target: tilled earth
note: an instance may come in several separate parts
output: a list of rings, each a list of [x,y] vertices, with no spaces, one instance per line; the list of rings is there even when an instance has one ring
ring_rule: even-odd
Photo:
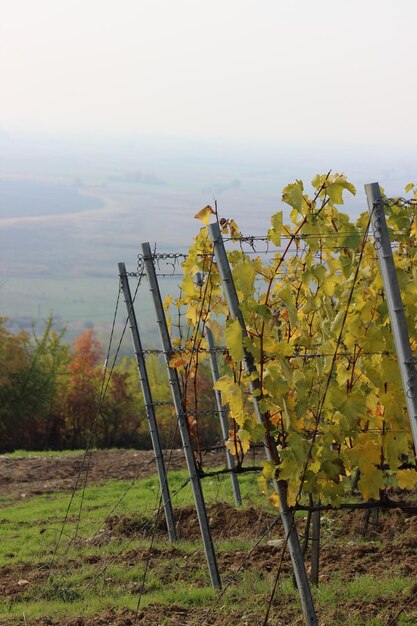
[[[368,536],[363,536],[363,513],[358,511],[323,514],[319,583],[329,583],[335,576],[348,583],[364,573],[376,579],[389,575],[410,578],[410,585],[406,592],[388,599],[384,596],[346,602],[325,610],[319,616],[321,625],[349,624],[352,615],[356,618],[355,624],[362,624],[378,615],[383,615],[381,623],[392,626],[401,622],[410,626],[417,623],[417,517],[395,509],[379,515],[378,524],[369,527]],[[207,507],[214,541],[222,539],[251,539],[254,547],[250,552],[241,550],[221,551],[218,555],[218,563],[224,585],[231,583],[238,572],[255,571],[261,577],[274,578],[283,550],[279,523],[264,537],[265,531],[275,518],[272,514],[250,508],[240,511],[221,502]],[[268,597],[260,598],[260,611],[247,614],[237,607],[232,613],[222,611],[221,599],[210,607],[185,608],[178,605],[150,605],[136,613],[126,609],[105,611],[92,617],[60,619],[45,617],[35,620],[24,619],[20,623],[32,626],[123,626],[172,624],[176,626],[205,624],[223,626],[263,624]],[[16,499],[41,493],[71,489],[83,462],[83,455],[63,455],[59,457],[0,458],[0,496]],[[141,560],[158,567],[168,587],[175,579],[185,581],[204,561],[199,542],[194,553],[185,552],[179,544],[164,550],[155,547],[127,550],[117,557],[116,562],[122,562],[128,567]],[[111,478],[128,480],[134,478],[141,468],[144,476],[153,474],[152,453],[136,451],[105,451],[92,453],[88,481],[100,481]],[[22,580],[28,585],[46,578],[48,573],[40,563],[38,567],[32,563],[6,566],[0,569],[0,595],[12,602],[17,600],[25,590]],[[143,521],[136,516],[113,515],[96,541],[109,542],[136,536]],[[177,531],[180,538],[199,539],[198,521],[192,506],[176,510]],[[276,594],[269,626],[285,626],[304,623],[299,613],[284,603]],[[161,517],[152,531],[156,538],[166,538],[165,524]],[[174,451],[171,468],[185,467],[181,451]],[[282,573],[287,574],[292,570],[286,554],[282,566]],[[100,556],[83,557],[86,563],[96,563]],[[9,626],[9,621],[0,621],[0,626]]]
[[[92,451],[89,455],[79,454],[64,454],[57,456],[45,456],[15,457],[0,456],[0,496],[17,499],[49,492],[72,490],[78,477],[88,472],[88,482],[97,482],[109,479],[132,480],[138,476],[145,477],[155,474],[155,468],[152,451],[120,450],[110,450],[108,451]],[[183,450],[173,450],[170,454],[170,469],[180,469],[185,467]]]

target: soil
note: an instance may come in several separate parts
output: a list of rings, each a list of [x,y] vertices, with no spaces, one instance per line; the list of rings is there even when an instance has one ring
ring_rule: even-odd
[[[88,471],[88,482],[92,483],[111,479],[132,480],[138,476],[144,477],[155,474],[155,468],[152,451],[122,450],[110,450],[108,451],[92,451],[87,457],[83,454],[66,454],[51,456],[45,456],[11,457],[0,455],[0,497],[5,496],[9,499],[17,499],[50,492],[72,490],[76,481]],[[173,450],[169,457],[169,469],[180,469],[185,467],[184,455],[182,450]]]
[[[384,617],[371,623],[392,625],[399,624],[399,615],[408,617],[407,625],[417,624],[417,517],[395,509],[379,513],[378,520],[371,523],[365,536],[363,530],[364,513],[359,511],[325,513],[322,517],[322,528],[319,583],[328,583],[336,576],[343,581],[352,581],[360,574],[367,574],[375,579],[389,574],[409,578],[411,584],[405,592],[389,598],[383,597],[347,601],[328,608],[319,618],[320,625],[349,624],[354,617],[359,625],[379,615]],[[214,542],[224,539],[251,539],[254,547],[250,552],[239,549],[218,551],[218,564],[224,585],[232,583],[239,572],[254,571],[273,582],[283,550],[282,526],[273,514],[251,508],[239,511],[224,503],[217,503],[207,508]],[[253,626],[264,623],[264,614],[269,598],[259,598],[260,611],[246,615],[237,604],[233,613],[222,611],[221,600],[211,606],[187,608],[176,605],[149,605],[136,613],[129,610],[108,610],[89,618],[56,619],[48,617],[20,622],[32,626],[153,626],[166,625]],[[40,493],[72,489],[82,464],[83,455],[64,455],[60,457],[0,458],[0,495],[15,499]],[[172,586],[173,580],[189,581],[194,587],[197,583],[191,578],[204,561],[200,542],[196,543],[196,550],[190,553],[181,547],[181,543],[163,550],[155,546],[144,549],[127,550],[116,557],[116,562],[122,562],[128,567],[142,560],[157,568],[163,581]],[[144,476],[155,473],[151,452],[127,451],[105,451],[92,453],[89,481],[100,481],[111,478],[132,480],[141,468]],[[44,564],[24,563],[0,568],[0,594],[12,602],[22,596],[26,587],[47,577]],[[144,524],[139,516],[114,515],[94,542],[98,543],[136,536]],[[193,507],[185,507],[175,511],[178,536],[189,541],[200,538],[198,522]],[[300,614],[285,603],[278,593],[274,599],[269,626],[283,626],[303,624]],[[152,534],[161,539],[166,537],[165,521],[161,517],[152,528]],[[171,468],[184,467],[181,451],[174,451]],[[287,574],[292,571],[287,552],[283,560],[281,572]],[[85,563],[100,563],[100,555],[84,556]],[[9,626],[9,622],[0,620],[0,626]],[[311,570],[307,553],[307,571]],[[201,587],[207,584],[202,578]],[[298,531],[303,534],[301,524]]]

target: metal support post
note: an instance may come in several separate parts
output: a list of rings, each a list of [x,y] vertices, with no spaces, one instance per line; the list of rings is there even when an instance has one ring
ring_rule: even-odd
[[[313,585],[318,586],[319,582],[319,574],[320,552],[320,545],[321,523],[321,511],[317,510],[312,513],[312,531],[311,540],[312,544],[311,549],[311,580]]]
[[[158,326],[173,399],[177,417],[182,443],[192,487],[195,505],[205,552],[208,564],[212,587],[220,589],[221,584],[214,547],[208,522],[208,518],[201,483],[198,473],[190,438],[182,394],[176,369],[170,367],[169,363],[172,352],[172,347],[155,270],[151,250],[149,243],[142,243],[142,250],[145,269],[154,303]]]
[[[215,385],[219,378],[219,370],[215,350],[215,344],[213,335],[209,327],[205,325],[204,332],[208,344],[210,365],[212,377],[213,385]],[[223,438],[225,443],[229,438],[229,429],[227,417],[227,411],[223,404],[220,390],[214,389],[215,400]],[[226,460],[228,469],[232,471],[230,475],[235,503],[238,507],[242,505],[240,489],[237,475],[233,471],[235,464],[234,457],[226,447]],[[196,276],[198,285],[202,286],[202,276],[199,272]]]
[[[137,321],[130,290],[126,268],[124,263],[119,263],[118,266],[120,279],[128,314],[129,322],[141,387],[142,389],[151,438],[160,485],[163,505],[167,527],[169,539],[172,543],[177,540],[174,518],[165,465],[160,441],[158,428],[145,360],[141,343]]]
[[[274,487],[279,496],[280,502],[280,511],[287,542],[300,597],[305,620],[308,626],[317,626],[317,619],[312,596],[293,515],[287,503],[287,490],[285,481],[275,480]],[[209,234],[213,243],[214,253],[217,263],[229,309],[232,319],[237,319],[241,325],[243,339],[247,336],[246,327],[239,303],[229,263],[218,223],[208,225]],[[260,423],[265,424],[265,416],[260,410],[255,391],[260,387],[259,378],[254,377],[249,383],[256,416]],[[244,347],[244,366],[249,375],[257,372],[253,357]],[[268,460],[275,462],[274,454],[272,450],[273,442],[264,440],[264,444]]]
[[[415,363],[411,350],[407,324],[391,247],[384,209],[384,203],[378,183],[372,183],[365,186],[374,237],[386,298],[394,341],[410,423],[415,452],[417,455],[417,379]]]
[[[233,470],[235,467],[234,457],[226,447],[226,455],[227,467],[231,470],[231,474],[230,474],[235,502],[237,506],[241,506],[242,504],[240,489],[237,475]],[[210,353],[210,362],[213,384],[215,384],[219,378],[219,374],[218,365],[215,352],[215,348],[213,336],[211,331],[207,326],[205,329],[205,333]],[[222,402],[221,392],[215,388],[214,392],[216,401],[217,409],[224,441],[225,443],[229,438],[229,432],[226,411]]]

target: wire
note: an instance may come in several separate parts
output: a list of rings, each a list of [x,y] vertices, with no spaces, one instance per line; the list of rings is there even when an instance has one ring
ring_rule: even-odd
[[[126,544],[119,551],[114,554],[110,560],[105,563],[105,564],[95,576],[84,586],[84,590],[90,588],[100,577],[106,571],[109,566],[115,562],[115,561],[131,544],[158,516],[160,513],[160,509],[158,509],[132,536]],[[180,493],[183,488],[190,482],[191,478],[189,476],[174,493],[170,497],[169,502]]]
[[[221,600],[226,592],[232,584],[236,580],[237,576],[242,570],[251,555],[265,537],[280,520],[280,516],[276,516],[267,527],[266,529],[247,553],[241,562],[239,566],[233,573],[228,582],[216,597],[215,601],[207,612],[204,616],[205,620],[210,616]]]
[[[67,552],[77,535],[85,493],[87,479],[90,467],[91,453],[91,447],[97,423],[111,379],[124,335],[127,327],[129,316],[127,316],[123,330],[106,384],[104,384],[106,368],[103,369],[102,385],[100,392],[100,397],[98,407],[90,432],[86,448],[78,474],[74,485],[61,528],[53,552],[46,581],[48,583],[54,565],[58,550],[68,519],[70,510],[81,478],[81,474],[85,467],[87,457],[88,459],[88,464],[86,468],[85,477],[75,532],[72,539],[67,547]],[[109,350],[112,341],[115,325],[120,297],[120,286],[119,286],[109,344]],[[132,302],[132,306],[138,291],[141,281],[139,280]]]

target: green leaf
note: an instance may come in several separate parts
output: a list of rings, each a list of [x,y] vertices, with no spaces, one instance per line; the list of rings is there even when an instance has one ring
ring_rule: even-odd
[[[303,184],[301,180],[296,180],[296,182],[288,185],[284,188],[282,195],[282,200],[291,206],[299,212],[301,212],[302,205],[303,199]]]
[[[332,203],[337,204],[343,204],[343,191],[347,190],[354,195],[356,194],[356,190],[354,186],[345,180],[341,179],[337,179],[335,182],[328,184],[327,188],[327,192]]]
[[[281,235],[283,222],[282,221],[283,216],[282,211],[280,211],[271,216],[271,221],[272,227],[268,231],[268,237],[278,248],[281,244]]]

